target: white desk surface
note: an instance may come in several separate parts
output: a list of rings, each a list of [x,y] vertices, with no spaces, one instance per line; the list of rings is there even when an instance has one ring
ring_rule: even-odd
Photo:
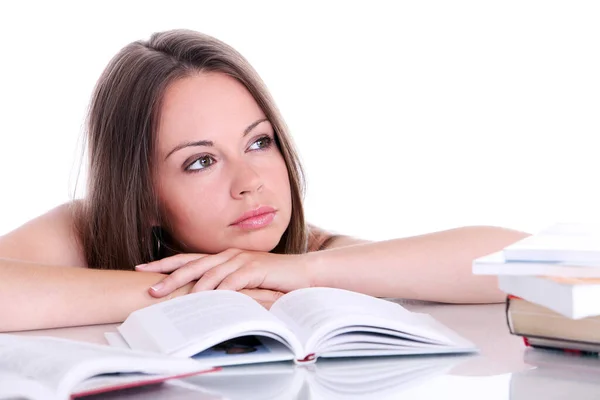
[[[466,399],[555,399],[568,398],[572,400],[589,399],[600,399],[600,359],[575,356],[526,348],[521,338],[508,334],[503,304],[485,305],[451,305],[403,301],[402,305],[412,311],[427,313],[476,344],[480,350],[479,354],[459,357],[449,367],[422,377],[426,374],[396,374],[384,379],[388,388],[360,394],[361,384],[356,385],[357,378],[350,378],[349,384],[323,390],[322,386],[327,384],[325,375],[310,379],[306,378],[307,369],[287,364],[282,367],[286,373],[270,375],[268,371],[259,373],[258,369],[235,376],[209,377],[210,374],[190,380],[96,397],[93,399],[239,399],[369,399],[399,398],[406,399],[455,398]],[[19,332],[24,335],[46,335],[106,344],[103,334],[108,331],[114,331],[117,324]],[[402,357],[396,357],[397,371],[401,371],[407,365]],[[439,362],[440,357],[430,357],[432,365]],[[376,361],[370,368],[378,368]],[[368,376],[367,372],[360,377]]]

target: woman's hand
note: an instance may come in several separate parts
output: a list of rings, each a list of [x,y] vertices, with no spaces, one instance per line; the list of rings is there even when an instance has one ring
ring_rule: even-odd
[[[307,255],[285,255],[262,252],[246,251],[235,249],[230,249],[214,255],[198,254],[180,254],[157,261],[136,266],[136,270],[171,274],[150,289],[150,294],[155,297],[162,297],[192,281],[197,281],[191,292],[216,289],[241,291],[243,289],[267,289],[272,291],[285,293],[300,288],[313,286],[308,271]]]

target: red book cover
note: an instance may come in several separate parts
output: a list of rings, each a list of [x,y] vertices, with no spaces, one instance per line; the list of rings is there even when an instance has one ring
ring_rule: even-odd
[[[526,346],[536,349],[542,349],[542,350],[568,354],[577,356],[592,357],[596,358],[600,357],[600,353],[598,351],[577,349],[578,348],[568,348],[568,344],[559,342],[555,343],[537,343],[537,338],[533,337],[523,337]],[[575,346],[578,344],[574,344]]]
[[[222,369],[218,367],[189,373],[173,375],[151,376],[153,375],[144,376],[140,376],[133,380],[119,383],[104,385],[100,387],[92,388],[76,392],[71,395],[71,399],[115,391],[127,389],[136,387],[159,384],[169,380],[189,377],[192,376],[221,370]]]
[[[545,350],[561,352],[568,353],[574,355],[582,356],[586,356],[590,355],[597,356],[598,352],[593,352],[576,349],[563,348],[546,346],[534,345],[530,345],[528,340],[526,339],[528,338],[523,337],[524,340],[526,340],[527,345],[533,348],[543,349]]]

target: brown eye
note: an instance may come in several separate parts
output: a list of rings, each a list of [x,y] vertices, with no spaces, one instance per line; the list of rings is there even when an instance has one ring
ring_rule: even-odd
[[[195,160],[195,161],[186,168],[186,171],[195,171],[204,169],[211,166],[216,161],[212,157],[208,155],[204,155]]]
[[[265,136],[260,138],[253,142],[249,149],[252,150],[256,150],[265,149],[271,146],[272,140],[269,136]]]

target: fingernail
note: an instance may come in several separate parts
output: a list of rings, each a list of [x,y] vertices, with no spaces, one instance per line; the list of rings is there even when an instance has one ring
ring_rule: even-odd
[[[135,269],[143,269],[148,265],[146,264],[140,264],[136,266],[135,265]]]
[[[152,290],[156,292],[160,291],[164,286],[164,283],[162,282],[160,282],[151,287]]]

